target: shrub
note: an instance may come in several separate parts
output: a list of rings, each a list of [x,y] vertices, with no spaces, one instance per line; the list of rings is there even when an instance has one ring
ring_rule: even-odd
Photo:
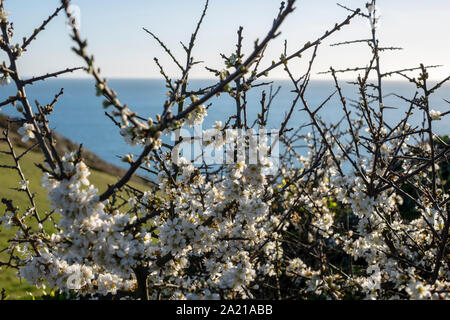
[[[448,140],[434,135],[433,124],[449,113],[432,110],[429,97],[449,79],[430,85],[427,66],[381,73],[380,56],[387,48],[379,46],[375,0],[369,2],[364,10],[345,8],[350,15],[318,38],[289,53],[286,46],[279,59],[265,67],[264,50],[279,33],[279,27],[294,10],[294,0],[282,4],[266,36],[255,44],[252,53],[242,53],[243,29],[239,29],[236,50],[231,56],[224,56],[224,70],[210,70],[219,80],[209,88],[191,89],[188,82],[190,70],[199,62],[192,57],[192,50],[208,6],[208,1],[189,44],[185,46],[186,62],[182,64],[157,36],[146,30],[164,48],[182,73],[176,82],[169,78],[157,60],[168,89],[168,97],[156,119],[140,117],[124,104],[101,76],[77,27],[73,25],[74,52],[85,61],[85,69],[96,81],[97,94],[105,98],[106,115],[112,120],[127,143],[142,146],[142,153],[136,158],[128,154],[122,159],[130,165],[125,175],[101,194],[89,182],[89,168],[83,163],[82,150],[63,155],[57,153],[47,118],[58,98],[49,106],[33,109],[26,95],[26,85],[75,69],[26,80],[19,78],[17,59],[44,28],[48,20],[22,45],[12,45],[12,27],[1,5],[1,48],[9,57],[9,67],[2,65],[3,82],[13,81],[19,92],[0,105],[15,104],[23,117],[20,133],[27,139],[36,140],[47,160],[38,166],[43,170],[42,184],[47,190],[53,211],[42,214],[33,204],[33,197],[20,168],[20,156],[15,155],[12,143],[9,152],[17,164],[8,168],[18,171],[22,181],[18,191],[29,194],[30,208],[16,208],[11,200],[3,199],[6,209],[2,219],[4,226],[18,230],[7,249],[11,258],[1,264],[5,267],[17,268],[20,276],[37,286],[46,285],[61,291],[87,297],[158,299],[234,298],[303,299],[394,299],[449,298],[449,251],[448,166],[445,160],[449,150]],[[345,116],[339,123],[328,124],[317,115],[332,97],[325,97],[321,105],[311,106],[306,96],[317,49],[323,41],[356,18],[367,19],[371,24],[370,39],[336,44],[363,43],[370,47],[369,65],[345,70],[329,69]],[[228,95],[235,101],[236,113],[203,133],[203,143],[210,148],[226,148],[227,163],[213,165],[205,161],[198,165],[180,153],[187,143],[179,129],[201,124],[214,105],[207,104],[215,95]],[[264,92],[261,98],[261,110],[256,119],[248,118],[247,92],[264,84],[262,78],[278,67],[284,68],[291,81],[295,98],[279,130],[267,133],[268,111],[278,91]],[[386,123],[383,84],[390,75],[401,75],[420,91],[412,97],[397,96],[399,100],[408,102],[409,108],[402,120],[393,126]],[[356,101],[346,100],[338,76],[342,72],[358,72],[354,85],[360,94]],[[155,176],[155,183],[144,192],[129,187],[126,182],[141,168]],[[310,132],[306,135],[298,128],[290,128],[291,115],[299,104],[310,119]],[[295,75],[288,64],[307,52],[312,53],[304,74]],[[426,120],[420,129],[407,124],[412,112],[422,112]],[[55,232],[47,233],[43,225],[56,215],[60,218]],[[303,140],[307,143],[307,156],[298,153],[295,144]],[[51,16],[63,11],[73,20],[67,0]],[[163,143],[161,137],[174,133],[178,138],[172,145]],[[126,188],[132,195],[127,199],[117,198],[117,192]],[[283,146],[278,160],[274,156],[278,142]],[[27,224],[30,218],[36,222],[36,228]]]

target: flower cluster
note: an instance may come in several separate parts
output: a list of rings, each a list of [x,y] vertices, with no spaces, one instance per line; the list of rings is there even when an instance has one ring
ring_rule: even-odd
[[[35,252],[28,251],[29,255],[25,265],[21,270],[20,275],[32,283],[39,286],[45,280],[48,285],[65,290],[76,290],[83,294],[102,293],[100,294],[115,293],[119,290],[130,290],[135,284],[133,269],[139,262],[139,254],[145,251],[145,247],[149,242],[150,238],[144,234],[140,235],[133,235],[122,231],[126,226],[133,223],[135,217],[117,212],[109,213],[105,211],[105,203],[99,202],[97,191],[88,179],[90,173],[86,165],[78,159],[76,153],[71,153],[62,158],[63,164],[63,172],[67,178],[59,180],[47,173],[42,179],[42,184],[48,191],[48,196],[53,210],[60,214],[60,220],[58,226],[60,232],[52,234],[49,238],[39,241],[35,247]]]

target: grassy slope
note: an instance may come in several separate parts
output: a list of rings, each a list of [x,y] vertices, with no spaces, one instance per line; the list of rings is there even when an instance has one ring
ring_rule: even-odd
[[[41,215],[46,210],[50,207],[46,197],[46,190],[40,186],[41,172],[34,164],[42,161],[42,155],[34,152],[30,152],[21,159],[21,167],[26,177],[30,182],[29,184],[31,192],[36,193],[35,199],[36,205]],[[16,171],[14,170],[0,168],[0,199],[4,198],[13,200],[14,205],[19,207],[22,213],[29,205],[25,193],[9,189],[18,187],[20,179]],[[0,289],[4,288],[9,299],[27,298],[27,292],[31,292],[34,295],[39,295],[43,292],[31,286],[24,280],[21,281],[17,278],[15,270],[2,268],[0,271]],[[117,178],[103,172],[93,171],[89,178],[92,183],[101,191],[105,190],[108,184],[116,182]],[[7,247],[7,239],[14,235],[14,230],[8,231],[0,227],[0,249]],[[13,162],[9,155],[0,154],[0,164],[6,165],[11,164],[12,166]],[[6,144],[0,142],[0,150],[8,150]],[[132,185],[141,190],[145,189],[145,186],[134,183]],[[0,202],[0,216],[4,213],[4,205]],[[16,154],[22,153],[23,149],[17,147]],[[4,259],[5,255],[0,253],[0,260]]]

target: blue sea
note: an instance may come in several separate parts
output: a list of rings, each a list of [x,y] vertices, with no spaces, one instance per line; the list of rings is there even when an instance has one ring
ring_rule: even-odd
[[[128,167],[118,158],[128,153],[139,154],[140,148],[127,146],[119,134],[119,130],[104,114],[102,103],[103,98],[95,96],[94,82],[89,79],[53,79],[37,83],[28,87],[27,93],[33,105],[36,99],[41,105],[49,104],[62,87],[65,92],[56,105],[55,110],[49,118],[52,129],[79,143],[105,160],[119,166]],[[167,90],[164,81],[156,79],[113,79],[108,82],[110,87],[117,91],[121,102],[128,105],[130,109],[145,117],[154,116],[161,113]],[[403,117],[409,105],[401,100],[389,94],[395,92],[405,97],[412,98],[417,89],[410,83],[393,81],[384,83],[385,105],[396,108],[386,110],[386,121],[391,125]],[[289,81],[274,81],[272,85],[274,91],[281,85],[280,92],[273,102],[270,114],[269,128],[279,128],[291,104],[295,94],[291,92],[292,86]],[[209,109],[203,128],[208,129],[217,120],[225,121],[235,110],[235,102],[230,96],[222,95],[211,100],[212,105]],[[321,104],[335,89],[332,81],[311,81],[307,95],[310,107],[314,108]],[[344,116],[337,93],[318,114],[328,123],[339,121]],[[270,91],[267,86],[255,88],[248,93],[248,118],[253,120],[261,109],[260,104],[262,90]],[[450,100],[450,85],[448,84],[437,91],[432,100],[431,108],[443,112],[448,111],[450,107],[443,99]],[[296,106],[288,127],[295,128],[309,123],[308,116],[299,102]],[[450,134],[450,115],[442,120],[434,122],[435,130],[438,134]],[[357,87],[342,82],[344,95],[349,99],[356,97]],[[191,89],[202,88],[212,84],[211,80],[191,80],[189,84]],[[11,85],[6,87],[0,87],[0,102],[16,92]],[[417,109],[409,122],[413,125],[420,125],[423,120],[423,112]],[[0,112],[13,116],[20,116],[13,106],[4,106]],[[307,127],[301,130],[305,132],[312,129]],[[165,139],[170,141],[170,136]]]

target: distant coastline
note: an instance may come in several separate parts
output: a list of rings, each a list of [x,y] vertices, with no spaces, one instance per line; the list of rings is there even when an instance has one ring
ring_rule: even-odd
[[[119,177],[125,174],[126,170],[104,160],[93,152],[84,148],[82,150],[82,156],[85,163],[92,169],[114,176]],[[56,146],[57,152],[61,155],[67,152],[71,152],[79,149],[79,144],[56,132],[54,132],[56,141],[57,141]],[[26,142],[21,142],[21,137],[17,132],[19,126],[13,122],[10,125],[10,130],[9,134],[14,146],[26,148],[30,147],[36,142],[29,140]],[[12,119],[0,112],[0,128],[1,136],[3,136],[3,132],[7,127],[8,119]],[[133,181],[146,184],[147,180],[139,176],[135,176]],[[35,148],[34,151],[39,152],[39,148]]]
[[[92,79],[53,78],[43,82],[38,82],[28,87],[27,94],[31,102],[38,101],[42,106],[50,103],[59,91],[64,87],[64,92],[50,116],[51,129],[74,142],[82,143],[84,148],[91,151],[104,161],[118,168],[127,169],[129,165],[120,159],[127,154],[140,155],[141,147],[128,145],[120,136],[118,128],[105,114],[106,109],[102,108],[103,97],[96,96],[95,87]],[[154,117],[161,111],[167,96],[167,88],[163,79],[119,79],[113,78],[108,83],[118,94],[120,101],[144,118]],[[401,119],[410,105],[390,93],[395,92],[411,99],[417,89],[410,83],[403,81],[386,81],[384,87],[385,105],[392,108],[386,110],[386,121],[391,124]],[[267,128],[274,129],[279,127],[291,105],[293,96],[291,83],[287,81],[278,81],[268,78],[261,81],[272,81],[274,91],[281,85],[281,89],[273,102],[274,107]],[[203,125],[204,129],[210,128],[217,121],[225,121],[235,111],[235,101],[224,95],[211,99],[212,105]],[[315,80],[310,82],[306,98],[311,106],[318,106],[335,90],[334,81]],[[339,97],[335,94],[318,114],[327,123],[337,123],[344,115],[340,107]],[[260,86],[248,94],[248,119],[255,118],[260,110],[261,93],[264,89],[269,94],[270,86]],[[450,83],[437,91],[431,100],[432,109],[444,112],[448,110],[448,105],[443,99],[450,100]],[[296,105],[289,127],[295,128],[303,127],[301,134],[306,133],[311,129],[305,125],[310,121],[300,105]],[[356,111],[354,105],[358,89],[339,78],[343,93],[347,99],[353,115]],[[434,131],[440,135],[449,135],[450,117],[434,123]],[[194,78],[188,83],[192,89],[204,88],[216,82],[211,79],[199,80]],[[423,120],[423,111],[415,109],[409,121],[412,126],[420,126]],[[19,116],[14,106],[8,105],[1,108],[1,113],[13,117]],[[6,97],[17,94],[13,85],[2,87],[2,95]],[[161,137],[164,143],[171,143],[171,135]],[[143,171],[142,176],[148,176]]]

